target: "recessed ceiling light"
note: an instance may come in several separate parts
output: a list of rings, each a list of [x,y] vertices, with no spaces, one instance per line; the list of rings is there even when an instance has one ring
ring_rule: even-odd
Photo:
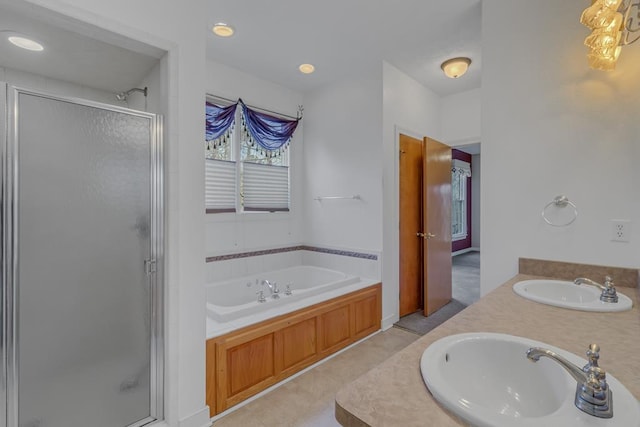
[[[315,67],[311,64],[305,63],[306,64],[301,64],[299,67],[299,71],[303,73],[304,74],[310,74],[314,72],[315,71]]]
[[[445,75],[450,78],[458,78],[465,74],[468,68],[471,63],[471,59],[467,57],[456,57],[458,58],[453,58],[446,61],[441,64],[441,67]]]
[[[43,45],[34,40],[24,36],[16,34],[13,34],[8,37],[9,42],[16,46],[26,50],[35,51],[43,51],[44,49]]]
[[[212,28],[212,32],[216,35],[220,37],[231,37],[234,33],[235,31],[233,27],[225,23],[219,22],[221,23],[216,23]]]

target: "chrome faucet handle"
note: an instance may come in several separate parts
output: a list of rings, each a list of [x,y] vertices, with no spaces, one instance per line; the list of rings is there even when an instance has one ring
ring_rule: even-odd
[[[287,284],[286,287],[285,291],[285,295],[292,295],[292,291],[290,285],[292,284]]]
[[[266,299],[264,295],[264,290],[262,289],[256,292],[256,293],[258,296],[258,301],[259,303],[263,303],[266,302]]]
[[[605,302],[616,303],[618,302],[618,298],[617,293],[612,277],[606,275],[604,284],[604,288],[600,297],[601,301]]]
[[[584,372],[588,375],[593,374],[600,384],[600,387],[605,391],[608,387],[606,380],[606,371],[599,367],[598,362],[600,355],[599,356],[600,347],[596,344],[591,344],[588,349],[586,353],[588,359],[588,363],[582,368]]]

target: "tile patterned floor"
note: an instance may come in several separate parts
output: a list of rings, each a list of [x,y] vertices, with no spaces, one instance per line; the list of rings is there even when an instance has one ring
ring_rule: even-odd
[[[340,427],[334,416],[334,395],[344,385],[354,380],[389,357],[417,339],[418,335],[396,328],[391,328],[366,340],[265,395],[215,422],[212,427]]]

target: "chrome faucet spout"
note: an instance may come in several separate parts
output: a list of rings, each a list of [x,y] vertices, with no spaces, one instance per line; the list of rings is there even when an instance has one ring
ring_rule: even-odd
[[[265,279],[262,281],[262,285],[267,285],[271,293],[272,298],[274,299],[278,299],[280,290],[279,290],[276,282],[271,282]]]
[[[583,370],[556,353],[550,350],[538,347],[530,348],[527,352],[527,358],[532,361],[535,362],[539,361],[541,357],[546,357],[551,359],[560,364],[577,382],[582,383],[586,382],[588,379],[587,374]]]
[[[573,282],[577,285],[586,284],[597,287],[602,290],[606,290],[606,287],[588,278],[576,278]]]

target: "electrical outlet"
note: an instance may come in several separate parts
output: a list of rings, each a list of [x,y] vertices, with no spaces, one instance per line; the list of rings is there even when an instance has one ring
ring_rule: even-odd
[[[611,240],[619,242],[630,242],[631,232],[631,221],[627,220],[612,220],[612,233]]]

